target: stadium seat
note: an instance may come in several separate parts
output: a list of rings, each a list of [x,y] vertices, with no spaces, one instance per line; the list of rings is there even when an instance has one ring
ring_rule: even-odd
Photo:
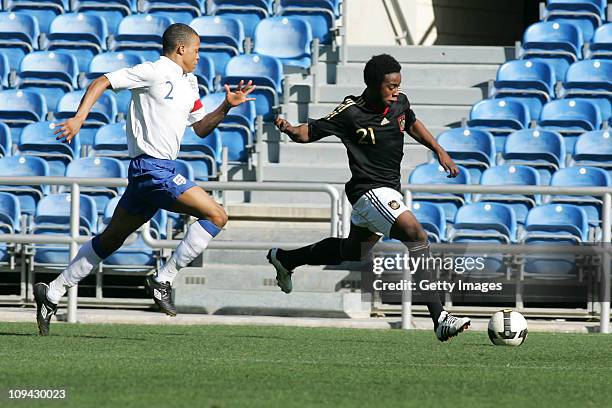
[[[6,177],[29,176],[44,177],[50,175],[49,166],[42,158],[29,156],[9,156],[0,158],[0,174]],[[45,196],[49,194],[50,189],[48,185],[33,185],[31,186],[0,186],[0,191],[9,192],[16,196],[20,203],[20,207],[23,214],[32,215],[35,213],[37,203]]]
[[[500,203],[481,203],[466,204],[458,209],[454,219],[453,228],[450,233],[449,240],[452,242],[462,238],[468,238],[472,240],[494,240],[501,243],[510,243],[516,241],[517,228],[517,224],[514,212],[511,207],[505,205]]]
[[[10,70],[9,60],[7,56],[2,51],[0,47],[0,90],[9,86],[9,81],[8,81]]]
[[[429,242],[446,242],[446,223],[443,210],[438,205],[425,202],[414,202],[411,210],[414,215],[428,235]]]
[[[526,221],[524,234],[522,238],[522,242],[554,242],[567,241],[579,243],[588,241],[588,219],[587,215],[583,209],[577,206],[569,204],[548,204],[536,207],[529,211]]]
[[[73,55],[77,58],[80,72],[86,72],[93,57],[106,49],[106,40],[108,33],[106,22],[102,17],[95,15],[80,13],[70,13],[57,16],[52,22],[50,27],[49,34],[46,36],[45,49],[52,51],[64,51]]]
[[[125,159],[129,158],[128,153],[126,130],[126,122],[119,122],[105,125],[98,129],[94,137],[91,154],[98,156],[104,156]]]
[[[559,170],[552,177],[551,182],[551,186],[568,187],[574,186],[587,187],[608,187],[612,184],[609,174],[604,170],[596,167],[578,166],[574,166]],[[602,201],[600,197],[585,196],[555,195],[550,198],[549,202],[560,203],[568,203],[576,205],[584,209],[590,225],[595,226],[600,225],[602,214]]]
[[[221,165],[221,156],[222,142],[220,132],[216,129],[210,134],[204,138],[197,136],[191,127],[187,127],[181,142],[181,147],[178,158],[189,162],[193,168],[195,180],[207,181],[210,175],[217,176],[212,169]]]
[[[595,31],[593,39],[589,47],[590,53],[590,58],[608,59],[612,59],[612,23],[608,23],[601,26]]]
[[[50,111],[55,111],[58,103],[61,98],[66,92],[70,92],[78,88],[77,80],[79,72],[78,63],[75,57],[65,52],[45,51],[40,51],[27,54],[22,60],[18,76],[17,88],[36,92],[44,96],[47,107]]]
[[[208,14],[217,16],[218,15],[235,18],[241,22],[244,28],[245,37],[253,37],[256,27],[262,19],[269,17],[272,13],[272,6],[273,2],[270,0],[213,0],[211,4],[211,9]]]
[[[82,12],[86,14],[95,15],[101,17],[106,21],[109,33],[114,35],[121,20],[121,19],[130,14],[137,11],[136,4],[136,0],[72,0],[72,11],[77,12]]]
[[[501,99],[489,99],[483,100],[477,103],[471,108],[468,122],[468,126],[477,128],[487,130],[493,134],[495,139],[496,151],[498,152],[502,151],[505,142],[506,136],[514,130],[528,128],[530,120],[529,110],[525,104],[505,98]]]
[[[310,26],[305,22],[299,19],[284,17],[271,17],[263,20],[258,24],[254,34],[254,53],[278,58],[285,66],[291,66],[303,69],[309,69],[312,64],[312,55],[311,51],[312,35]]]
[[[565,160],[566,152],[564,139],[559,133],[541,129],[525,129],[513,133],[508,136],[502,155],[503,160],[505,164],[521,164],[536,168],[540,175],[540,183],[548,186],[553,172],[565,167]]]
[[[274,110],[279,104],[279,99],[282,94],[283,69],[281,61],[276,58],[268,56],[255,54],[242,55],[232,58],[227,64],[223,81],[231,85],[237,85],[241,80],[248,79],[252,80],[258,87],[250,94],[256,98],[255,105],[257,115],[262,115],[265,120],[272,120],[274,116]]]
[[[79,135],[81,144],[86,145],[92,145],[94,136],[98,128],[106,124],[114,122],[117,115],[117,107],[114,95],[105,91],[94,105],[80,130]],[[73,117],[77,111],[81,100],[86,92],[83,90],[66,93],[60,100],[55,114],[55,118],[61,121]]]
[[[114,158],[106,157],[90,157],[86,158],[80,158],[70,162],[66,170],[66,177],[110,178],[126,178],[127,174],[126,169],[120,161]],[[99,215],[103,214],[109,200],[122,194],[125,189],[114,187],[95,187],[81,186],[80,193],[94,198]],[[69,187],[60,190],[60,192],[69,190]]]
[[[20,141],[18,145],[18,149],[21,154],[41,157],[45,159],[49,166],[49,176],[64,176],[68,164],[75,159],[79,157],[81,145],[79,135],[72,139],[70,143],[66,143],[60,140],[59,141],[53,133],[56,125],[52,122],[44,121],[27,125],[24,129]]]
[[[197,65],[193,73],[197,77],[200,96],[204,96],[210,92],[214,91],[215,71],[214,63],[210,57],[201,54]]]
[[[573,159],[576,164],[581,165],[599,167],[610,169],[612,168],[612,140],[610,131],[597,130],[595,131],[587,132],[578,137],[574,151]]]
[[[19,201],[15,195],[5,192],[0,192],[0,232],[5,233],[19,233],[21,229],[20,219],[21,211]],[[2,256],[0,256],[0,261],[3,261]],[[2,250],[0,248],[0,255]]]
[[[222,145],[228,148],[228,160],[231,162],[243,162],[247,160],[248,156],[248,151],[251,147],[253,143],[253,135],[255,131],[255,105],[252,103],[246,103],[232,109],[228,112],[223,121],[218,127],[221,134]],[[225,93],[220,92],[207,95],[202,100],[203,107],[208,113],[214,110],[225,100]]]
[[[171,18],[174,22],[188,24],[195,18],[199,17],[203,12],[203,2],[200,0],[143,0],[140,10],[142,12],[154,15],[162,15]]]
[[[336,17],[340,15],[335,13],[338,9],[338,2],[327,0],[281,0],[278,14],[284,16],[290,16],[293,18],[298,18],[308,23],[312,30],[313,38],[318,38],[321,44],[330,44],[333,37],[330,31],[334,28]]]
[[[481,178],[481,185],[493,186],[508,185],[515,185],[526,186],[531,185],[535,186],[540,184],[540,176],[537,170],[531,167],[524,165],[499,165],[485,170]],[[505,204],[513,209],[515,214],[517,223],[523,224],[530,209],[540,204],[541,199],[540,195],[510,194],[475,194],[472,201],[483,202],[497,202]]]
[[[201,42],[200,47],[201,52],[200,57],[205,56],[209,58],[213,61],[216,73],[221,74],[225,72],[225,66],[230,59],[244,52],[243,44],[245,39],[244,28],[240,21],[230,17],[222,16],[202,16],[193,20],[189,25],[197,32],[200,37]]]
[[[8,125],[11,129],[11,133],[14,144],[18,144],[20,140],[20,136],[24,126],[45,119],[47,114],[47,107],[44,97],[37,92],[25,90],[5,90],[0,93],[0,121]]]
[[[10,68],[15,71],[18,70],[22,59],[28,53],[38,49],[39,27],[38,22],[35,17],[24,13],[18,13],[0,12],[0,50],[7,56]]]
[[[12,151],[12,140],[10,128],[4,123],[0,122],[0,157],[10,156]]]
[[[122,19],[117,29],[117,33],[110,47],[111,51],[131,51],[138,52],[145,60],[152,61],[156,61],[159,57],[162,50],[162,36],[167,27],[174,21],[167,17],[155,15],[143,15],[139,14],[128,16]]]
[[[525,103],[529,107],[531,119],[539,117],[542,105],[551,100],[555,94],[555,89],[556,79],[554,70],[551,65],[542,61],[522,60],[508,61],[499,68],[492,93],[496,98],[512,96],[512,100],[519,100]]]
[[[459,174],[454,178],[449,178],[447,174],[442,167],[437,164],[430,163],[420,165],[415,168],[409,176],[409,184],[470,184],[470,176],[468,171],[462,166],[458,164]],[[465,203],[470,201],[470,194],[457,194],[441,193],[437,194],[431,193],[414,193],[413,197],[415,201],[435,202],[443,209],[447,222],[453,222],[456,210]]]
[[[534,58],[542,59],[554,66],[556,78],[561,79],[565,78],[565,71],[570,64],[582,58],[583,37],[581,32],[574,26],[570,24],[562,22],[538,22],[528,27],[524,34],[522,46],[523,50],[523,58],[531,59]]]
[[[593,36],[594,31],[606,18],[605,12],[606,4],[606,0],[548,0],[544,15],[544,20],[549,21],[555,21],[568,23],[573,25],[581,31],[585,42],[590,42]]]
[[[555,100],[550,102],[544,106],[538,124],[539,126],[547,129],[556,131],[564,135],[566,147],[566,151],[571,155],[574,150],[574,146],[578,135],[586,131],[597,130],[601,128],[602,124],[602,117],[599,108],[596,103],[589,100],[572,98],[568,99]]]
[[[612,60],[599,60],[595,59],[576,62],[569,67],[563,86],[562,96],[572,98],[579,97],[582,99],[587,98],[597,104],[602,115],[602,120],[607,121],[612,117],[612,108],[610,100],[612,99]]]
[[[483,130],[464,128],[454,128],[442,132],[437,138],[438,143],[442,146],[456,163],[464,166],[470,173],[471,182],[475,184],[479,183],[482,172],[486,169],[495,165],[495,142],[491,133]]]
[[[16,12],[18,11],[32,16],[37,19],[41,32],[48,32],[51,22],[56,16],[64,13],[70,9],[70,0],[47,0],[43,1],[39,0],[5,0],[5,10]]]

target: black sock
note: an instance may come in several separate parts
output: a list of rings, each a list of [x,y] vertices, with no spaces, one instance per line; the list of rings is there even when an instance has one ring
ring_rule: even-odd
[[[428,241],[424,242],[406,244],[409,250],[409,256],[417,258],[422,256],[423,260],[422,267],[417,270],[413,276],[413,279],[417,282],[423,280],[434,281],[435,276],[434,274],[435,270],[430,270],[425,267],[425,260],[430,257],[430,252],[429,250],[430,246]],[[440,299],[440,293],[436,291],[429,291],[425,293],[427,307],[434,325],[434,330],[438,325],[438,320],[444,309]]]
[[[292,270],[301,265],[337,265],[342,263],[342,244],[345,239],[339,238],[332,238],[330,237],[311,245],[293,250],[285,250],[279,249],[277,253],[277,258],[287,270]]]

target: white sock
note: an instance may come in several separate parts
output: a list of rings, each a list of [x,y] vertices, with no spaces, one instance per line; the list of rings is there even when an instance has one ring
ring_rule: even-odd
[[[76,256],[62,273],[53,281],[49,285],[49,289],[47,293],[47,297],[50,302],[57,304],[61,298],[70,287],[74,286],[87,276],[97,267],[102,260],[98,256],[93,249],[91,239],[81,247]]]
[[[171,285],[179,270],[189,264],[198,256],[202,253],[209,243],[221,229],[209,221],[205,220],[199,220],[190,225],[185,236],[172,255],[166,264],[161,267],[155,277],[156,282],[169,282]]]

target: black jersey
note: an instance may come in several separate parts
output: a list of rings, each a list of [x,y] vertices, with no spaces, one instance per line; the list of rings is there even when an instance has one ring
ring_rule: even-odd
[[[335,135],[340,138],[346,147],[352,176],[345,188],[349,201],[353,204],[364,194],[369,190],[381,187],[388,187],[400,191],[401,182],[400,175],[400,168],[403,155],[404,131],[414,124],[416,117],[405,94],[400,93],[397,101],[381,112],[367,106],[363,95],[359,96],[349,96],[331,113],[327,117],[309,122],[309,135],[311,140],[317,140],[330,135]]]

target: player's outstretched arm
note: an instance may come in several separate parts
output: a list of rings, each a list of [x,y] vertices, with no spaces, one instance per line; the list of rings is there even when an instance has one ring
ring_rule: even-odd
[[[431,150],[437,155],[440,165],[449,173],[449,177],[455,177],[458,175],[459,171],[456,165],[448,154],[437,142],[432,134],[427,129],[421,121],[417,119],[413,125],[408,129],[408,133],[417,141]]]
[[[102,75],[91,83],[88,88],[81,101],[75,116],[58,124],[54,133],[56,135],[56,139],[69,143],[79,131],[92,108],[104,91],[110,87],[110,82],[106,76]]]
[[[288,121],[280,117],[277,117],[274,122],[278,129],[283,133],[287,134],[294,142],[299,143],[310,143],[308,124],[304,124],[296,126],[292,126]]]
[[[192,125],[193,129],[198,136],[205,137],[213,131],[225,117],[231,108],[235,107],[250,101],[255,101],[255,98],[247,97],[256,87],[250,80],[244,87],[244,81],[241,80],[236,90],[232,92],[227,84],[225,85],[226,97],[223,103],[222,103],[213,111],[205,116],[200,120]]]

